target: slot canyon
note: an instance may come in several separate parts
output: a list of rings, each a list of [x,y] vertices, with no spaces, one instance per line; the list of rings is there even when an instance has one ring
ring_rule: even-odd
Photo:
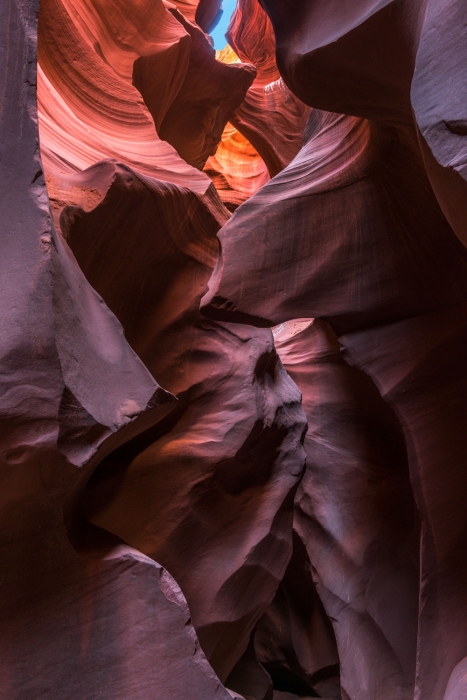
[[[467,5],[464,0],[147,0],[0,0],[1,363],[0,367],[0,700],[467,700]]]

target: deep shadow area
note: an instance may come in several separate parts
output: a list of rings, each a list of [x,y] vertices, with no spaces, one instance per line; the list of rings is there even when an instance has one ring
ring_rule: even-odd
[[[293,694],[299,697],[321,697],[309,684],[297,675],[288,669],[270,664],[262,664],[271,677],[274,690],[286,692]]]
[[[78,552],[101,547],[108,534],[112,545],[124,543],[118,537],[116,542],[114,536],[88,522],[88,508],[102,507],[111,502],[118,490],[128,467],[136,456],[171,430],[181,417],[188,407],[180,401],[176,408],[155,425],[138,435],[109,454],[96,468],[87,482],[75,496],[75,502],[71,507],[67,525],[69,538],[72,545]],[[92,503],[88,503],[87,495],[91,491],[93,495]],[[102,482],[104,488],[98,488]]]

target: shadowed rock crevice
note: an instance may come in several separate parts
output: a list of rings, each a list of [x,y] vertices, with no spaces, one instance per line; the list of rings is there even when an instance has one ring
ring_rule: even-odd
[[[288,669],[279,666],[267,665],[265,667],[271,677],[272,682],[275,690],[282,691],[298,697],[321,697],[308,683]]]
[[[271,675],[275,689],[305,696],[310,695],[310,688],[320,696],[340,699],[338,652],[333,628],[317,592],[313,574],[313,569],[304,543],[294,531],[292,557],[272,603],[258,623],[255,632],[255,652],[257,658]]]

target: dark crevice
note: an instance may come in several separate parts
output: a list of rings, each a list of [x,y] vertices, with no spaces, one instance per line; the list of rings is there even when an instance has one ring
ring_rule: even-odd
[[[322,697],[309,684],[300,677],[288,669],[283,667],[270,664],[263,664],[263,666],[270,676],[272,680],[274,690],[276,690],[290,693],[299,697]]]
[[[467,136],[467,120],[454,120],[444,121],[445,125],[450,132],[454,134],[463,136]]]
[[[187,409],[188,405],[180,401],[172,411],[155,425],[130,440],[109,454],[95,469],[86,484],[80,491],[71,510],[68,528],[68,536],[72,545],[78,552],[101,545],[104,531],[88,522],[88,516],[90,512],[104,508],[111,502],[120,488],[121,483],[131,462],[142,452],[170,431],[179,420]],[[117,537],[118,542],[112,544],[123,544]],[[93,497],[88,498],[91,492]],[[115,537],[107,533],[111,538]]]

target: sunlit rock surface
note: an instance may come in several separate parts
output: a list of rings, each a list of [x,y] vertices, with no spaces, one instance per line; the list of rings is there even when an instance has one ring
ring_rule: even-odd
[[[262,187],[270,178],[266,164],[258,152],[236,127],[228,123],[225,128],[215,154],[207,159],[204,171],[212,180],[221,200],[228,210],[233,211]]]
[[[238,129],[253,145],[262,157],[272,177],[282,170],[296,156],[303,143],[303,133],[309,112],[309,108],[299,100],[285,85],[277,68],[275,56],[275,41],[273,29],[268,17],[259,3],[254,0],[247,0],[238,5],[230,24],[227,35],[231,46],[243,63],[252,63],[257,69],[257,76],[231,121]]]

